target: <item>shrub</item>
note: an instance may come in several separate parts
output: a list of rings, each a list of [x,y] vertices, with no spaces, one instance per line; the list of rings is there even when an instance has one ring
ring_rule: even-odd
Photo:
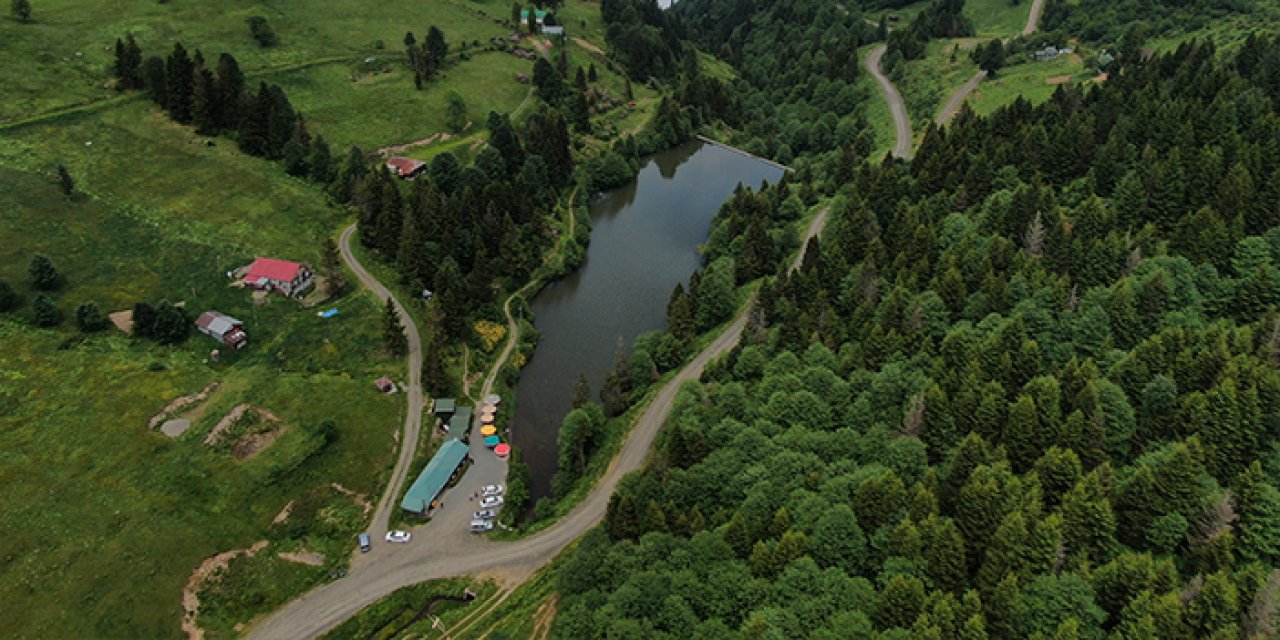
[[[250,32],[255,41],[262,47],[270,47],[278,44],[278,39],[276,35],[265,18],[260,16],[250,16],[246,21],[249,26]]]
[[[105,329],[109,326],[109,320],[102,312],[96,302],[89,301],[82,304],[77,308],[75,318],[76,324],[80,331],[87,333],[101,331]]]

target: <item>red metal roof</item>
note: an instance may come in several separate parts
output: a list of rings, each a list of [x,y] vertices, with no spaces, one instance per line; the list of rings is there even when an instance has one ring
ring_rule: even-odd
[[[286,282],[292,281],[297,274],[302,265],[298,263],[289,261],[267,258],[257,258],[250,267],[244,278],[246,282],[255,282],[263,278]]]
[[[410,175],[425,164],[422,162],[411,158],[401,157],[393,157],[387,160],[387,166],[394,169],[400,175]]]

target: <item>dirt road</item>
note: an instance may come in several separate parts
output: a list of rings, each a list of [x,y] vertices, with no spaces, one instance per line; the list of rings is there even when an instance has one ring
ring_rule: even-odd
[[[986,71],[980,70],[954,92],[937,116],[936,120],[939,125],[947,124],[956,115],[960,106],[968,96],[988,75]],[[1027,21],[1020,35],[1030,35],[1037,29],[1038,23],[1044,7],[1045,0],[1034,0],[1029,12]]]
[[[413,459],[420,432],[424,401],[421,385],[422,351],[420,335],[412,317],[396,298],[358,262],[351,249],[351,240],[356,228],[354,224],[341,232],[339,244],[341,256],[362,284],[371,291],[381,300],[391,299],[404,327],[408,341],[408,373],[407,412],[400,442],[400,453],[386,490],[376,506],[369,533],[376,540],[381,540],[386,533],[389,514],[393,507],[391,503],[399,493]],[[364,558],[357,558],[352,567],[353,572],[359,565]]]
[[[903,99],[890,80],[885,76],[881,67],[881,60],[886,51],[886,45],[877,45],[870,50],[864,60],[864,66],[876,80],[890,109],[894,121],[896,142],[891,153],[897,158],[910,158],[912,151],[912,133],[910,124]]]

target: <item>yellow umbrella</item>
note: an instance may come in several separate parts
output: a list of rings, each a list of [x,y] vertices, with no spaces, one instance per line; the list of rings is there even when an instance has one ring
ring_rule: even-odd
[[[496,434],[496,427],[490,425],[486,425],[481,428],[480,432],[482,436],[488,436]]]

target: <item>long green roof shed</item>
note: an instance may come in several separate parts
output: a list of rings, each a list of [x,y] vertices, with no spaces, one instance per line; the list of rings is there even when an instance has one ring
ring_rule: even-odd
[[[440,448],[408,490],[400,505],[403,510],[421,514],[428,510],[432,502],[441,492],[459,465],[467,455],[469,450],[468,446],[455,438],[450,438],[444,442]]]

